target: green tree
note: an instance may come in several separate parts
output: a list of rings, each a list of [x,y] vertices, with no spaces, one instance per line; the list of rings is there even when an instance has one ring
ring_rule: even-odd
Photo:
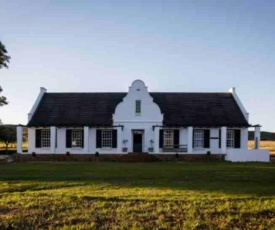
[[[0,125],[0,139],[5,145],[6,154],[8,151],[9,145],[12,143],[16,142],[16,126],[14,125]]]
[[[7,55],[7,51],[5,47],[1,42],[0,40],[0,69],[4,67],[7,68],[8,68],[8,64],[10,59],[10,56]]]
[[[4,67],[7,68],[8,68],[8,64],[10,59],[10,56],[7,55],[7,51],[5,47],[1,42],[0,40],[0,69]],[[0,106],[6,105],[8,104],[7,99],[5,96],[0,96]],[[1,86],[0,85],[0,94],[3,90]]]

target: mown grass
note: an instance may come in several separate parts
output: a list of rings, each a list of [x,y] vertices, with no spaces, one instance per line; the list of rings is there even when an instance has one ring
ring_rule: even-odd
[[[55,229],[191,229],[268,229],[275,228],[275,164],[267,163],[245,163],[205,162],[203,163],[87,163],[19,163],[11,165],[0,165],[0,229],[36,229],[40,228]]]

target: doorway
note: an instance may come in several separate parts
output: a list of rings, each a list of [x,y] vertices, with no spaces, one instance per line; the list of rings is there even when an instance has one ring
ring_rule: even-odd
[[[143,146],[143,131],[139,130],[134,130],[133,133],[133,152],[140,153],[142,152]]]

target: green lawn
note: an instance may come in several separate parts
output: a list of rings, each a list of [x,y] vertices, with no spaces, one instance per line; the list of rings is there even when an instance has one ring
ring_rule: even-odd
[[[11,165],[0,165],[0,229],[30,229],[45,228],[54,229],[58,228],[67,229],[219,229],[270,229],[275,228],[275,164],[267,163],[226,163],[222,162],[210,163],[203,163],[49,163],[18,163]]]

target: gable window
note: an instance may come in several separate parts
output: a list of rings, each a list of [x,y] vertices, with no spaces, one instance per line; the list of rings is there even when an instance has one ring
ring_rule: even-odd
[[[230,148],[234,148],[235,144],[235,137],[234,133],[235,134],[234,130],[227,130],[227,147]]]
[[[71,137],[72,135],[72,148],[82,148],[83,146],[82,147],[83,139],[83,130],[81,129],[73,129],[72,132]]]
[[[165,149],[166,148],[172,148],[174,145],[174,130],[164,130],[163,136],[164,140],[163,138],[164,141],[163,141]]]
[[[112,130],[102,130],[102,147],[105,148],[112,148]]]
[[[50,146],[50,129],[42,129],[41,132],[41,147],[44,148],[49,148]]]
[[[136,100],[135,107],[135,109],[136,115],[140,115],[141,113],[141,100]]]
[[[194,132],[194,148],[204,148],[204,130],[202,129],[195,129]]]

